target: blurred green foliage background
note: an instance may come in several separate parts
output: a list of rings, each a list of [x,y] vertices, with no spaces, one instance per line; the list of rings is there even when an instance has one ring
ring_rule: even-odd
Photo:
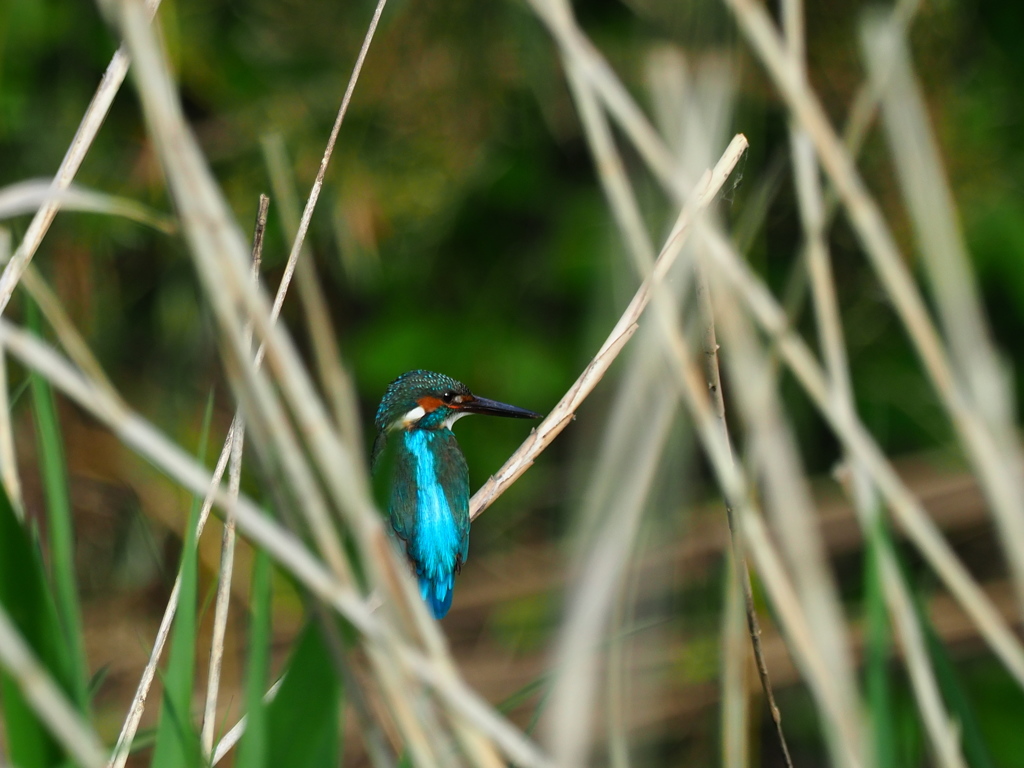
[[[453,375],[481,394],[543,412],[555,403],[590,358],[637,285],[603,200],[551,40],[522,3],[390,1],[342,130],[309,238],[347,363],[357,383],[367,424],[385,384],[403,371],[423,366]],[[304,3],[293,0],[165,0],[159,14],[190,120],[242,225],[250,226],[259,193],[270,191],[265,152],[267,142],[281,141],[290,158],[300,198],[308,191],[373,6],[367,2]],[[1024,103],[1018,91],[1024,72],[1024,6],[1013,0],[945,0],[925,4],[913,26],[914,53],[995,333],[1014,370],[1024,358]],[[233,410],[211,329],[183,243],[125,220],[61,213],[36,258],[112,379],[135,407],[186,445],[194,444],[205,394],[215,386],[222,415]],[[752,148],[722,209],[731,222],[761,221],[747,248],[752,262],[784,294],[797,264],[801,236],[789,174],[785,113],[719,3],[708,0],[594,0],[575,4],[582,24],[643,104],[645,58],[656,46],[678,46],[690,57],[726,52],[740,76],[739,103],[733,128],[748,135]],[[62,0],[1,0],[0,5],[0,186],[53,173],[117,43],[94,4]],[[831,240],[860,414],[890,453],[937,451],[955,464],[946,420],[841,215]],[[474,530],[474,555],[551,539],[564,529],[579,495],[571,480],[601,422],[607,388],[601,388],[581,412],[578,422]],[[80,174],[79,183],[167,210],[168,199],[130,87],[121,92]],[[839,125],[863,76],[855,34],[863,1],[807,2],[808,52],[813,82]],[[467,420],[458,426],[475,487],[494,471],[524,436],[522,423]],[[873,131],[861,163],[911,259],[915,253],[881,137]],[[789,401],[809,470],[825,474],[839,454],[821,420],[792,388]],[[263,270],[268,291],[276,287],[288,248],[273,200]],[[649,211],[656,228],[672,215],[648,184]],[[688,479],[691,499],[713,492],[699,465]],[[291,301],[283,318],[302,343],[302,318]],[[28,218],[9,222],[17,243]],[[805,311],[799,327],[812,329]]]

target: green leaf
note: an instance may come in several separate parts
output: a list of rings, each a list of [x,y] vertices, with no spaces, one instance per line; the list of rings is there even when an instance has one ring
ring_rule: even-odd
[[[314,621],[309,621],[294,648],[285,678],[277,695],[267,709],[267,765],[294,768],[331,768],[339,764],[341,749],[341,712],[343,689],[335,671],[335,666],[320,630]]]
[[[973,768],[997,768],[982,734],[978,715],[945,648],[920,600],[916,598],[915,605],[925,635],[928,651],[942,695],[950,710],[950,715],[959,723],[961,743],[967,763]]]
[[[63,644],[55,604],[47,582],[40,552],[16,517],[6,493],[0,487],[0,601],[24,638],[41,662],[70,696],[66,648]],[[63,752],[28,704],[16,682],[5,671],[0,677],[3,701],[3,717],[10,762],[24,768],[49,768],[63,762]]]
[[[172,633],[168,664],[163,676],[164,695],[151,768],[181,768],[185,766],[203,766],[204,762],[198,737],[190,715],[195,669],[195,646],[197,630],[197,551],[195,533],[201,502],[197,496],[193,501],[188,519],[182,551],[180,596]],[[208,401],[202,430],[200,460],[204,459],[213,401],[212,394]]]
[[[246,682],[246,728],[240,745],[236,768],[264,768],[267,764],[267,708],[264,700],[267,684],[271,638],[271,560],[264,550],[258,550],[254,561],[252,583],[252,619],[250,631],[250,651]]]
[[[83,712],[87,711],[89,678],[75,568],[74,531],[62,436],[52,390],[47,380],[33,370],[29,376],[35,416],[39,458],[47,509],[47,534],[51,573],[55,592],[57,609],[69,663],[73,699]],[[35,303],[26,298],[26,306],[29,325],[37,335],[41,335],[39,313]]]

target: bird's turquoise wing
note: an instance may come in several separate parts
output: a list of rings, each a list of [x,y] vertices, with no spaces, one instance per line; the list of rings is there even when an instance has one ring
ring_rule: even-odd
[[[447,429],[438,433],[437,439],[443,441],[443,448],[436,452],[445,458],[438,462],[438,473],[440,482],[445,489],[449,505],[452,512],[459,539],[459,563],[464,563],[468,557],[470,525],[469,510],[470,489],[468,468],[464,457],[453,433]]]

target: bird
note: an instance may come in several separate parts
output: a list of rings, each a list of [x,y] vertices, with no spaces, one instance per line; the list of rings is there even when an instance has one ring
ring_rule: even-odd
[[[539,413],[473,395],[466,385],[446,375],[426,370],[413,370],[399,376],[387,388],[375,415],[376,436],[371,452],[371,468],[384,496],[391,527],[402,545],[418,580],[421,594],[436,620],[448,614],[452,600],[455,574],[459,573],[468,556],[470,526],[469,505],[470,496],[468,466],[451,428],[456,421],[470,413],[527,419],[543,418]]]

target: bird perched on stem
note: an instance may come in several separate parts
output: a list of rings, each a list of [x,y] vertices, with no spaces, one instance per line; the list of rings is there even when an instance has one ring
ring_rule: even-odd
[[[375,415],[376,437],[372,450],[371,463],[374,474],[387,482],[387,507],[392,527],[401,541],[418,578],[422,596],[437,620],[445,616],[451,605],[455,575],[468,557],[470,524],[468,467],[451,428],[460,417],[475,413],[517,418],[542,418],[539,413],[475,396],[463,383],[442,374],[416,369],[400,376],[388,386]]]

